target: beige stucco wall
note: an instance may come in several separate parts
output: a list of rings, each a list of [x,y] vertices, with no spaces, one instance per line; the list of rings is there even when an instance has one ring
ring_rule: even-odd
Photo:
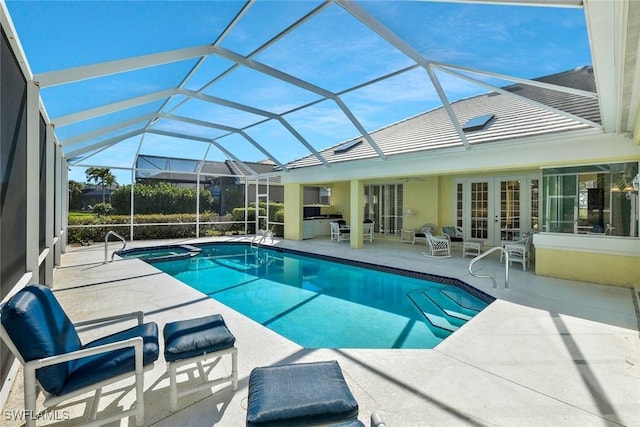
[[[539,275],[574,280],[628,287],[640,286],[640,256],[609,255],[601,253],[591,253],[580,251],[563,250],[540,248],[535,249],[535,258],[536,274]]]
[[[412,179],[403,184],[404,198],[404,206],[405,212],[409,207],[414,212],[414,216],[404,218],[404,229],[416,229],[426,223],[431,223],[438,224],[439,220],[438,201],[439,193],[439,177],[433,176],[428,177],[422,177],[418,179]]]
[[[302,240],[303,234],[303,190],[303,185],[292,183],[284,185],[284,213],[285,221],[284,234],[285,239],[294,240]]]

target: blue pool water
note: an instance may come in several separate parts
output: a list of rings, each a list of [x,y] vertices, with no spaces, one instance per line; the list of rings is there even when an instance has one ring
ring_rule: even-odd
[[[265,248],[255,249],[248,245],[226,244],[200,245],[201,253],[187,258],[175,259],[163,257],[161,252],[153,251],[157,258],[145,258],[156,267],[201,292],[215,299],[306,348],[433,348],[491,302],[490,296],[472,290],[475,296],[458,286],[341,263],[315,257]]]

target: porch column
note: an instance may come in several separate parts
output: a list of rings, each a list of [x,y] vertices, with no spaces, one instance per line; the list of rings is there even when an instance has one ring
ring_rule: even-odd
[[[350,234],[350,248],[359,249],[363,248],[363,231],[364,209],[364,186],[361,180],[350,180],[350,225],[351,229]]]
[[[303,213],[304,187],[300,184],[291,183],[284,186],[284,237],[288,240],[303,240]]]

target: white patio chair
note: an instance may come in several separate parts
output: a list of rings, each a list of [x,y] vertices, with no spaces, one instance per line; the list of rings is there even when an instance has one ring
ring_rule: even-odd
[[[439,236],[435,236],[430,233],[426,233],[427,244],[430,250],[430,253],[423,252],[423,255],[433,257],[451,257],[451,251],[450,253],[451,243],[448,235]]]
[[[346,241],[350,240],[350,229],[346,228],[341,228],[338,222],[333,221],[330,223],[331,229],[331,241],[337,241],[338,243],[342,241]]]
[[[373,233],[374,225],[373,221],[369,220],[365,220],[363,224],[363,240],[369,240],[369,242],[373,242]]]
[[[527,236],[516,243],[503,243],[503,247],[509,256],[509,262],[510,266],[513,262],[520,262],[523,266],[523,271],[526,271],[526,268],[529,267],[529,261],[531,257],[532,249],[532,234]]]
[[[424,242],[428,247],[427,234],[435,233],[436,228],[435,224],[427,223],[414,232],[413,240],[412,244],[415,244],[417,242]]]

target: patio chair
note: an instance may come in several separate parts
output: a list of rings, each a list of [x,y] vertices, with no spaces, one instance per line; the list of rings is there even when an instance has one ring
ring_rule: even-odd
[[[435,236],[430,233],[426,233],[427,244],[430,250],[430,253],[423,252],[423,255],[433,257],[451,257],[451,243],[447,234],[440,236]]]
[[[428,234],[435,232],[436,228],[435,224],[427,223],[414,232],[412,244],[414,244],[417,242],[424,242],[428,246],[427,235]]]
[[[363,238],[364,240],[368,239],[370,243],[371,242],[373,241],[373,236],[374,222],[369,219],[365,219],[363,223]]]
[[[341,227],[339,222],[335,221],[330,222],[331,230],[331,241],[337,241],[338,243],[342,241],[346,241],[350,240],[350,228]]]
[[[522,264],[523,268],[523,271],[526,271],[526,267],[529,267],[529,261],[531,257],[532,251],[532,241],[534,235],[530,234],[517,242],[509,243],[503,243],[503,247],[509,256],[509,262],[510,266],[513,262],[518,262]]]
[[[449,236],[451,242],[463,242],[464,240],[464,236],[462,228],[457,226],[447,226],[442,228],[443,234],[445,234]]]
[[[90,391],[95,391],[87,425],[100,425],[135,415],[137,427],[144,424],[143,372],[152,368],[159,355],[158,328],[155,322],[143,323],[143,313],[139,312],[88,321],[72,324],[50,289],[42,285],[30,285],[20,291],[0,307],[0,337],[24,367],[24,399],[27,427],[34,427],[37,419],[36,404],[38,389],[42,390],[45,396],[44,405],[47,408]],[[103,386],[108,385],[135,375],[136,400],[132,408],[95,420]],[[137,317],[138,325],[84,344],[80,340],[76,327],[110,321]]]

